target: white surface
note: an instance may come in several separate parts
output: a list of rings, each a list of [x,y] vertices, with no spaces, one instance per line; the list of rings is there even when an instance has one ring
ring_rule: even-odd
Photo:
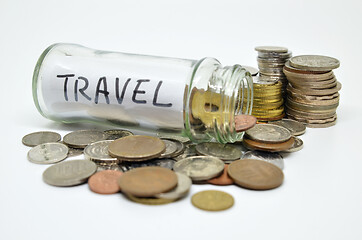
[[[360,63],[362,37],[361,33],[362,15],[360,1],[213,1],[128,1],[28,1],[0,0],[0,68],[2,88],[0,96],[2,113],[1,117],[0,216],[0,239],[210,239],[362,239],[362,158],[360,153],[362,128]],[[309,129],[302,137],[305,145],[303,150],[285,157],[285,182],[280,188],[270,191],[249,191],[235,186],[219,187],[209,185],[193,186],[189,196],[179,202],[162,206],[143,206],[127,200],[121,195],[102,196],[91,192],[86,185],[70,188],[51,187],[43,182],[41,176],[46,166],[32,164],[25,158],[29,148],[21,145],[21,138],[28,133],[41,130],[55,130],[63,135],[69,131],[82,128],[78,125],[62,125],[43,118],[37,111],[32,101],[31,88],[32,72],[38,57],[47,46],[56,42],[66,42],[77,43],[97,49],[195,59],[207,56],[215,57],[226,65],[235,63],[256,66],[256,53],[253,48],[258,45],[279,45],[288,47],[294,55],[309,54],[322,54],[339,58],[342,66],[334,72],[343,85],[337,125],[326,129]],[[194,193],[206,189],[219,189],[232,194],[235,199],[235,207],[223,212],[206,212],[197,209],[190,204],[190,196]]]

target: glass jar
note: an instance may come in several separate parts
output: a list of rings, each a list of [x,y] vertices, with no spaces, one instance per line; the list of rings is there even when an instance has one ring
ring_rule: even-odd
[[[35,67],[33,78],[33,97],[36,107],[44,117],[64,123],[83,122],[93,122],[113,124],[127,128],[134,128],[159,132],[179,133],[188,136],[193,142],[202,142],[215,140],[222,143],[233,142],[241,139],[244,134],[235,132],[234,116],[240,114],[250,114],[252,109],[253,85],[250,73],[239,65],[222,67],[215,58],[204,58],[200,60],[192,60],[142,55],[95,50],[74,44],[59,43],[50,46],[42,53]]]

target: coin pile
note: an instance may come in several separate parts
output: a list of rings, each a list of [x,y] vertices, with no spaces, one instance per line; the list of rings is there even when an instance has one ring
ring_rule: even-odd
[[[240,143],[228,144],[223,144],[212,142],[195,144],[182,137],[158,134],[164,138],[137,135],[125,130],[109,130],[105,131],[89,130],[73,131],[64,136],[62,144],[60,134],[49,132],[40,132],[26,135],[23,139],[23,143],[28,146],[34,146],[28,153],[29,161],[40,164],[55,164],[46,169],[43,174],[43,180],[49,185],[67,187],[74,186],[88,182],[90,191],[100,194],[111,194],[122,193],[130,200],[134,202],[151,205],[166,204],[185,198],[193,184],[234,185],[250,189],[270,189],[281,185],[283,180],[283,174],[281,170],[284,166],[282,157],[277,153],[249,151]],[[195,207],[205,210],[212,211],[226,210],[234,205],[234,198],[225,192],[212,190],[196,193],[190,200]],[[256,140],[257,134],[250,134],[251,129],[258,128],[255,117],[249,116],[237,116],[235,123],[235,128],[241,131],[247,130],[252,139]],[[84,154],[84,159],[68,160],[70,147],[78,150]],[[289,123],[290,132],[299,134],[303,133],[303,129],[296,129],[294,125]],[[289,131],[281,126],[271,125],[277,128],[281,128],[283,133]],[[272,130],[263,130],[268,135],[273,135]],[[282,120],[274,124],[284,124]],[[263,136],[258,136],[264,141]]]
[[[287,90],[286,113],[289,118],[294,119],[305,124],[309,127],[317,128],[328,127],[335,125],[337,117],[336,110],[339,104],[339,95],[338,91],[341,89],[341,85],[337,80],[332,70],[338,68],[340,64],[337,59],[325,56],[315,55],[302,55],[291,58],[285,65],[283,70],[288,79],[289,83]]]

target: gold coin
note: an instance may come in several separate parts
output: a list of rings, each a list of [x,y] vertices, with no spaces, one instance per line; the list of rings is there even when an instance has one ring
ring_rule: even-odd
[[[134,202],[143,204],[148,205],[160,205],[170,203],[176,201],[173,199],[160,198],[146,197],[139,197],[133,196],[129,194],[126,194],[126,197]]]
[[[200,209],[210,211],[218,211],[225,210],[233,206],[234,202],[234,198],[229,194],[221,191],[211,190],[205,190],[207,191],[202,191],[197,193],[193,195],[191,201],[194,206]]]
[[[148,136],[136,135],[132,135],[115,140],[109,144],[108,150],[111,157],[116,157],[121,160],[128,161],[142,161],[158,157],[165,151],[166,147],[165,143],[160,139],[156,137]]]

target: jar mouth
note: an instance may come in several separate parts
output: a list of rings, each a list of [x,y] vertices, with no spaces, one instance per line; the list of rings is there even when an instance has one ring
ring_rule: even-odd
[[[196,142],[210,141],[215,140],[221,143],[234,142],[242,139],[243,132],[238,133],[235,129],[234,116],[241,114],[251,114],[253,93],[253,87],[251,74],[239,65],[222,67],[216,59],[205,58],[198,63],[193,74],[185,109],[185,126],[186,132],[190,139]]]

